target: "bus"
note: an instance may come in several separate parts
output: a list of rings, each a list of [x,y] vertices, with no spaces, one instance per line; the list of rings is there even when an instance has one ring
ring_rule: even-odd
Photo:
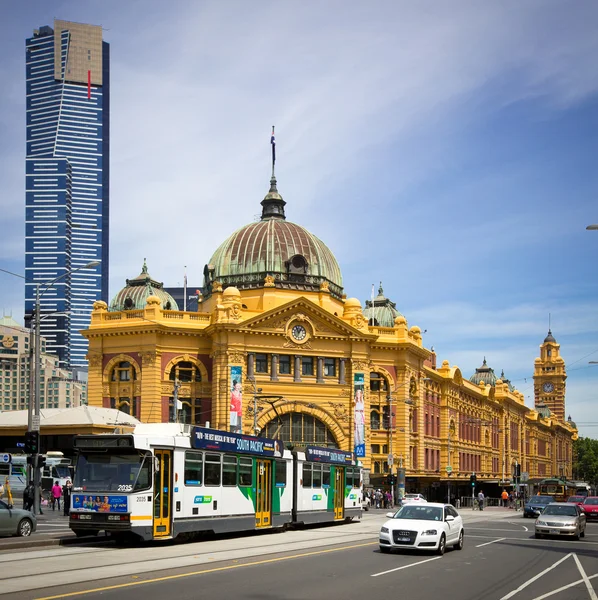
[[[201,532],[220,533],[285,527],[294,524],[341,522],[361,517],[361,466],[352,453],[327,447],[308,446],[293,450],[285,449],[282,441],[181,424],[139,424],[131,434],[81,435],[73,439],[77,456],[70,511],[69,526],[77,536],[96,535],[103,530],[117,539],[159,540],[194,537]]]
[[[58,481],[61,487],[65,484],[67,480],[72,479],[72,471],[71,460],[64,457],[63,453],[59,451],[50,451],[46,454],[42,456],[45,458],[45,464],[41,474],[41,486],[42,492],[49,492],[53,486],[54,482]],[[27,484],[27,455],[23,454],[12,454],[10,462],[0,465],[0,478],[4,481],[5,476],[9,476],[9,482],[13,496],[22,494]]]
[[[538,484],[538,495],[549,495],[554,497],[557,502],[566,502],[570,496],[582,496],[587,497],[591,490],[590,485],[584,482],[574,481],[568,481],[564,479],[553,478],[541,480]]]

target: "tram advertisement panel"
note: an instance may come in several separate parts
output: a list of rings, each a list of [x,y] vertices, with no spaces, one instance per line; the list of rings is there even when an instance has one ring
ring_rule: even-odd
[[[242,433],[242,366],[230,366],[230,410],[229,414],[230,432],[237,433]]]
[[[107,496],[93,495],[81,495],[76,494],[72,495],[71,508],[72,511],[114,512],[127,513],[127,496],[117,495],[119,496],[111,495]]]
[[[321,447],[306,446],[306,460],[313,462],[324,462],[338,464],[352,465],[354,461],[353,458],[353,453],[341,450]]]
[[[284,448],[283,447],[282,441],[233,433],[229,433],[218,430],[195,427],[192,434],[191,442],[192,448],[226,452],[251,454],[268,457],[282,457]]]
[[[356,457],[365,457],[365,416],[364,393],[364,373],[354,373],[354,452]]]

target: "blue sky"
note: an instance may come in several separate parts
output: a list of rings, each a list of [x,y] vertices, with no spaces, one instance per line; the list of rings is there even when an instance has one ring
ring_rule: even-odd
[[[140,269],[145,256],[153,276],[172,286],[181,283],[185,264],[191,284],[201,283],[203,267],[221,241],[237,228],[254,219],[269,183],[270,125],[277,126],[277,175],[289,219],[303,225],[331,246],[341,265],[347,296],[369,299],[372,283],[383,282],[385,292],[410,322],[427,330],[423,341],[469,377],[485,357],[498,374],[501,368],[533,405],[532,366],[548,328],[548,314],[568,367],[567,410],[586,436],[598,437],[598,367],[587,363],[598,358],[598,231],[585,231],[586,225],[598,222],[598,5],[592,1],[477,2],[335,1],[320,3],[254,1],[176,2],[104,0],[100,3],[31,1],[26,3],[0,3],[0,20],[4,25],[0,43],[0,205],[2,209],[1,267],[24,272],[24,39],[55,18],[102,25],[111,48],[111,296]],[[24,288],[18,280],[0,274],[0,308],[22,320]]]

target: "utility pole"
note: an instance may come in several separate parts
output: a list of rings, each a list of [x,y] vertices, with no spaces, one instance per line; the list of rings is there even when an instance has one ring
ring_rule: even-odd
[[[40,397],[41,361],[41,344],[40,327],[41,319],[40,314],[41,310],[40,301],[40,284],[37,282],[36,287],[35,311],[34,332],[35,330],[34,341],[34,373],[35,380],[34,391],[34,409],[31,422],[31,431],[40,432],[40,413],[41,401]],[[39,515],[41,508],[40,504],[41,488],[41,481],[39,465],[39,448],[37,453],[32,455],[34,500],[33,506],[35,515]]]

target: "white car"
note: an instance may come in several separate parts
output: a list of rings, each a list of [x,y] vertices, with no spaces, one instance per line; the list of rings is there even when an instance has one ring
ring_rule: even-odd
[[[402,499],[402,505],[408,504],[411,503],[423,503],[427,502],[425,497],[421,494],[406,494]]]
[[[387,513],[388,520],[382,525],[379,536],[379,548],[382,553],[387,553],[394,549],[430,550],[442,556],[447,546],[451,546],[458,550],[462,550],[464,543],[464,535],[463,520],[455,508],[450,505],[423,502],[408,504],[402,507],[395,513]]]

